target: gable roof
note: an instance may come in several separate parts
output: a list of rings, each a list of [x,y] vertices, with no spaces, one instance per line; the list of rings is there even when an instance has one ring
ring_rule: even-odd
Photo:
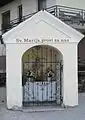
[[[34,34],[37,38],[37,34],[39,34],[35,32],[37,31],[36,29],[38,29],[38,32],[41,31],[37,28],[39,27],[40,28],[39,26],[40,24],[43,28],[43,25],[47,25],[48,29],[48,32],[50,28],[56,30],[54,31],[58,31],[54,33],[57,35],[61,35],[62,37],[62,33],[65,37],[70,38],[71,38],[71,39],[70,43],[71,41],[74,42],[78,42],[85,36],[79,32],[66,24],[59,19],[54,16],[46,11],[44,10],[45,11],[41,11],[32,16],[32,17],[21,23],[17,26],[12,29],[4,34],[3,35],[3,39],[5,43],[9,43],[11,42],[12,44],[13,40],[14,39],[21,35],[22,37],[23,35],[22,33],[26,34],[24,33],[28,32],[27,34],[30,36],[32,36],[32,31],[34,31],[33,35]],[[51,33],[51,31],[50,31],[48,35],[52,34]],[[41,33],[42,35],[43,36],[44,31]],[[46,30],[45,33],[47,32]]]

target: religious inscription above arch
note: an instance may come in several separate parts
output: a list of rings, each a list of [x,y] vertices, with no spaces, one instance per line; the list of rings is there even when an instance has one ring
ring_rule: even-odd
[[[58,42],[68,43],[70,40],[68,38],[64,38],[58,39],[59,38],[46,39],[30,39],[26,38],[22,39],[17,38],[16,41],[16,43],[29,43],[29,44],[33,43],[31,44],[35,43],[33,44],[38,43],[60,43]]]

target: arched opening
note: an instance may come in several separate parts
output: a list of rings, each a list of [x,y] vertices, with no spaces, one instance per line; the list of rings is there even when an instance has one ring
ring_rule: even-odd
[[[33,105],[31,106],[38,105],[56,105],[54,104],[60,105],[62,102],[62,63],[63,57],[59,50],[56,49],[50,46],[46,45],[37,45],[39,46],[35,46],[29,49],[23,54],[22,59],[22,76],[23,94],[23,104],[24,106],[28,106]]]

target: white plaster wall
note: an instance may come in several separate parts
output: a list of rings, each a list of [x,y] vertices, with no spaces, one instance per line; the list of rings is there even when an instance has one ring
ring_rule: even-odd
[[[47,3],[46,7],[50,7],[56,5],[56,0],[46,0],[46,5]]]
[[[27,14],[32,13],[38,11],[38,0],[22,0],[23,10],[23,15],[29,15]],[[50,7],[51,6],[56,5],[56,0],[46,0],[46,7]]]
[[[8,79],[6,79],[7,85],[6,83],[7,87],[7,105],[9,109],[13,107],[19,106],[20,108],[22,105],[22,88],[21,73],[20,69],[21,67],[21,62],[19,57],[21,52],[18,51],[21,49],[17,48],[20,46],[13,45],[9,44],[11,45],[7,45],[6,50],[6,69],[7,73],[6,76],[7,74],[6,78]],[[14,48],[12,50],[12,46],[16,46],[16,53],[15,55]]]
[[[36,4],[38,4],[37,0],[22,0],[21,2],[23,6],[23,14],[24,16],[37,11],[38,9],[38,5]]]
[[[71,7],[82,9],[85,9],[85,0],[56,0],[56,4],[59,5],[61,5]]]
[[[28,49],[34,46],[32,45],[34,44],[7,44],[6,48],[7,60],[6,69],[7,67],[7,106],[9,109],[14,107],[15,106],[20,107],[18,108],[22,107],[22,73],[21,58],[24,52]],[[63,74],[63,82],[62,80],[63,85],[62,89],[63,93],[64,104],[69,106],[73,106],[78,105],[78,92],[77,75],[77,46],[78,45],[70,43],[72,44],[52,44],[54,45],[48,44],[49,45],[55,47],[62,52],[63,56],[64,63]],[[35,45],[37,45],[36,43]]]
[[[77,67],[77,45],[75,44],[68,44],[70,45],[66,45],[66,47],[64,49],[64,62],[63,60],[64,65],[63,76],[64,74],[64,79],[63,83],[64,81],[64,87],[63,85],[64,89],[64,104],[67,106],[71,106],[78,105],[78,79],[77,70],[78,72]]]
[[[61,5],[65,6],[63,5],[67,6],[77,8],[85,9],[85,1],[83,0],[77,0],[79,1],[75,0],[76,1],[72,0],[71,1],[67,0],[62,0],[64,1],[60,0],[46,0],[46,7],[50,7],[55,5],[58,4],[56,5]],[[24,15],[30,13],[37,11],[38,6],[37,3],[38,3],[37,0],[22,0],[22,4],[24,9],[23,11]]]

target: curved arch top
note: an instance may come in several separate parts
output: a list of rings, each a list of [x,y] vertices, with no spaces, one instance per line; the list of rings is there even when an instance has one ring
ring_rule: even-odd
[[[32,49],[38,47],[48,48],[52,49],[58,53],[58,54],[62,55],[63,58],[63,55],[60,50],[55,47],[56,46],[50,45],[33,45],[33,46],[25,50],[24,51],[22,55],[23,58],[24,54],[26,54],[26,52],[28,52]]]
[[[23,46],[20,48],[22,48],[21,53],[21,57],[23,57],[24,53],[32,48],[36,47],[37,46],[43,46],[47,47],[45,46],[53,48],[55,50],[60,54],[61,54],[63,60],[63,56],[64,52],[63,49],[63,45],[57,44],[58,45],[54,44],[28,44],[30,45],[26,44],[22,44],[19,46]]]

